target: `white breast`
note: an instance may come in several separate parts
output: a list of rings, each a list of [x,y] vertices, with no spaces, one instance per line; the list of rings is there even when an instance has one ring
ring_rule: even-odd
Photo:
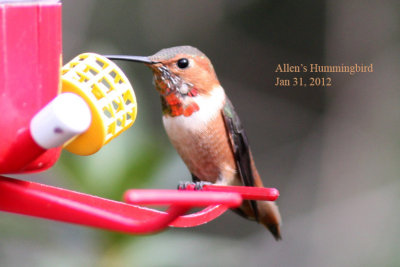
[[[163,120],[166,131],[172,143],[189,169],[191,173],[195,175],[202,180],[216,182],[221,176],[227,173],[221,169],[220,163],[225,160],[223,150],[227,149],[224,145],[228,146],[228,142],[224,141],[224,137],[220,127],[208,123],[221,116],[221,109],[225,101],[225,94],[223,88],[219,86],[213,89],[211,95],[207,96],[198,95],[192,99],[198,104],[200,109],[187,118],[183,115],[174,117],[164,116]]]

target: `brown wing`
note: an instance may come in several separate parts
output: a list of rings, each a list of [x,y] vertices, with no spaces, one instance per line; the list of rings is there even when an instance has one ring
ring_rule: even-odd
[[[227,97],[222,113],[226,127],[227,133],[229,137],[231,146],[233,152],[238,173],[242,181],[243,185],[248,186],[254,186],[255,181],[252,169],[250,149],[249,150],[248,140],[239,118],[234,109],[232,104]],[[249,201],[254,214],[255,220],[258,221],[258,216],[257,201]]]

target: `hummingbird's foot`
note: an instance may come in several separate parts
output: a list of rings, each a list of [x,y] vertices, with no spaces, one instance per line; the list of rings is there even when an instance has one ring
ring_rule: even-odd
[[[195,182],[195,190],[202,190],[205,184],[206,185],[212,185],[212,184],[211,182],[201,181],[199,182]]]
[[[180,182],[178,186],[178,190],[183,190],[187,189],[189,185],[190,185],[194,186],[194,190],[202,190],[205,184],[206,185],[210,185],[213,183],[203,181],[200,181],[196,182]]]
[[[187,182],[179,182],[177,189],[180,190],[186,190],[189,185],[194,184],[195,184],[194,182],[190,182],[186,181]]]

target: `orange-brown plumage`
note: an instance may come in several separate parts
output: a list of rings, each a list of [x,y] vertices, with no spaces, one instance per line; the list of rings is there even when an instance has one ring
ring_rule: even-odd
[[[191,172],[202,181],[206,181],[214,183],[229,183],[231,182],[221,180],[220,177],[225,177],[225,179],[233,181],[235,173],[235,164],[231,148],[226,135],[226,130],[223,121],[222,115],[217,115],[205,127],[200,130],[191,131],[190,129],[185,129],[179,125],[169,127],[167,132],[172,143]]]

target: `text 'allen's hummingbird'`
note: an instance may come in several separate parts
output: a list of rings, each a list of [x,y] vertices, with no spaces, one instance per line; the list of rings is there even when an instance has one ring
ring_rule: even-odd
[[[174,146],[191,173],[194,182],[202,181],[222,185],[239,185],[263,187],[262,181],[255,166],[245,133],[240,121],[233,107],[217,77],[212,64],[208,57],[196,48],[189,46],[179,46],[161,50],[150,57],[132,56],[106,56],[111,59],[121,59],[145,63],[153,72],[154,84],[161,98],[164,126],[171,142]],[[281,237],[280,229],[281,219],[278,208],[274,202],[268,201],[245,201],[240,208],[235,211],[246,218],[260,222],[268,228],[278,241]]]

